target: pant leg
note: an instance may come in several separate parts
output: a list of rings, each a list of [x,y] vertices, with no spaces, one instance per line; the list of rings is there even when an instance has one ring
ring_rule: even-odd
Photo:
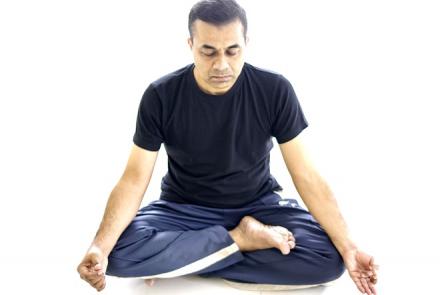
[[[179,204],[158,200],[139,210],[136,216],[122,234],[108,257],[107,275],[122,277],[165,278],[215,271],[233,264],[243,259],[242,255],[226,229],[221,224],[223,219],[222,210],[211,209],[183,204]]]
[[[294,199],[282,199],[277,193],[272,193],[262,198],[259,204],[252,208],[250,215],[265,224],[284,226],[292,232],[296,240],[296,247],[287,255],[282,255],[280,251],[275,248],[242,253],[244,259],[234,264],[214,272],[201,274],[201,276],[208,277],[215,276],[238,282],[265,284],[290,285],[309,285],[320,284],[335,280],[343,274],[345,268],[341,257],[325,232],[321,227],[305,209],[301,208]]]

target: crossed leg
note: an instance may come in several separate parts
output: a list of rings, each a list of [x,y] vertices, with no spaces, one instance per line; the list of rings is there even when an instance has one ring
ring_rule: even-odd
[[[107,274],[122,277],[135,277],[149,279],[174,277],[189,274],[197,274],[203,277],[217,276],[235,282],[252,284],[299,285],[322,284],[333,280],[340,276],[344,270],[341,258],[325,233],[305,209],[290,204],[281,204],[279,195],[273,194],[262,201],[258,201],[242,209],[226,210],[160,201],[156,201],[141,209],[133,221],[121,236],[109,257]]]
[[[258,290],[258,285],[264,284],[268,286],[268,290],[274,290],[291,289],[287,286],[303,287],[324,284],[334,281],[342,275],[345,269],[342,258],[323,229],[305,209],[301,208],[295,200],[291,199],[282,200],[277,193],[264,198],[262,202],[264,206],[260,206],[251,212],[252,216],[264,224],[275,224],[293,233],[295,246],[286,256],[279,249],[269,248],[256,251],[242,252],[244,259],[234,264],[214,272],[201,274],[202,277],[220,277],[232,282],[235,286],[242,285]]]
[[[245,216],[233,230],[229,231],[229,234],[238,247],[241,252],[245,252],[272,248],[276,248],[284,255],[289,254],[291,249],[293,249],[295,245],[295,240],[292,233],[285,228],[280,226],[272,226],[263,224],[251,216]],[[145,279],[146,284],[150,286],[154,286],[154,279]]]

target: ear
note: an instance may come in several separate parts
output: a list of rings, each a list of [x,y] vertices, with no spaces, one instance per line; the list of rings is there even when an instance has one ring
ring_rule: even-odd
[[[187,42],[191,50],[192,50],[193,44],[192,38],[190,36],[187,40]]]
[[[247,46],[250,40],[248,35],[247,37],[246,35],[245,42],[246,47]]]

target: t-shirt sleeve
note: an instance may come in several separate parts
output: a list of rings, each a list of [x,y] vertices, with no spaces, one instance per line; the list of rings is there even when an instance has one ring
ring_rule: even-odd
[[[159,151],[162,142],[164,141],[162,127],[162,107],[159,96],[153,86],[151,84],[143,94],[138,110],[135,133],[133,137],[133,142],[140,147],[152,151]]]
[[[307,121],[301,107],[293,88],[290,82],[281,75],[280,79],[275,91],[274,104],[274,111],[272,115],[273,116],[271,128],[272,136],[274,136],[279,144],[284,143],[294,138],[309,125]]]

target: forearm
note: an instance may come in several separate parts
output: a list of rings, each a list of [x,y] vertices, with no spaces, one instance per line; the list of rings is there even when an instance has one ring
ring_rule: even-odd
[[[308,175],[294,176],[294,183],[301,197],[313,216],[325,230],[334,244],[338,251],[342,254],[349,250],[356,248],[355,244],[351,239],[349,233],[348,228],[337,203],[329,186],[321,176],[316,171]]]
[[[122,233],[135,216],[140,206],[145,190],[135,185],[120,181],[112,191],[108,200],[102,221],[91,246],[100,248],[106,256],[110,253]]]

